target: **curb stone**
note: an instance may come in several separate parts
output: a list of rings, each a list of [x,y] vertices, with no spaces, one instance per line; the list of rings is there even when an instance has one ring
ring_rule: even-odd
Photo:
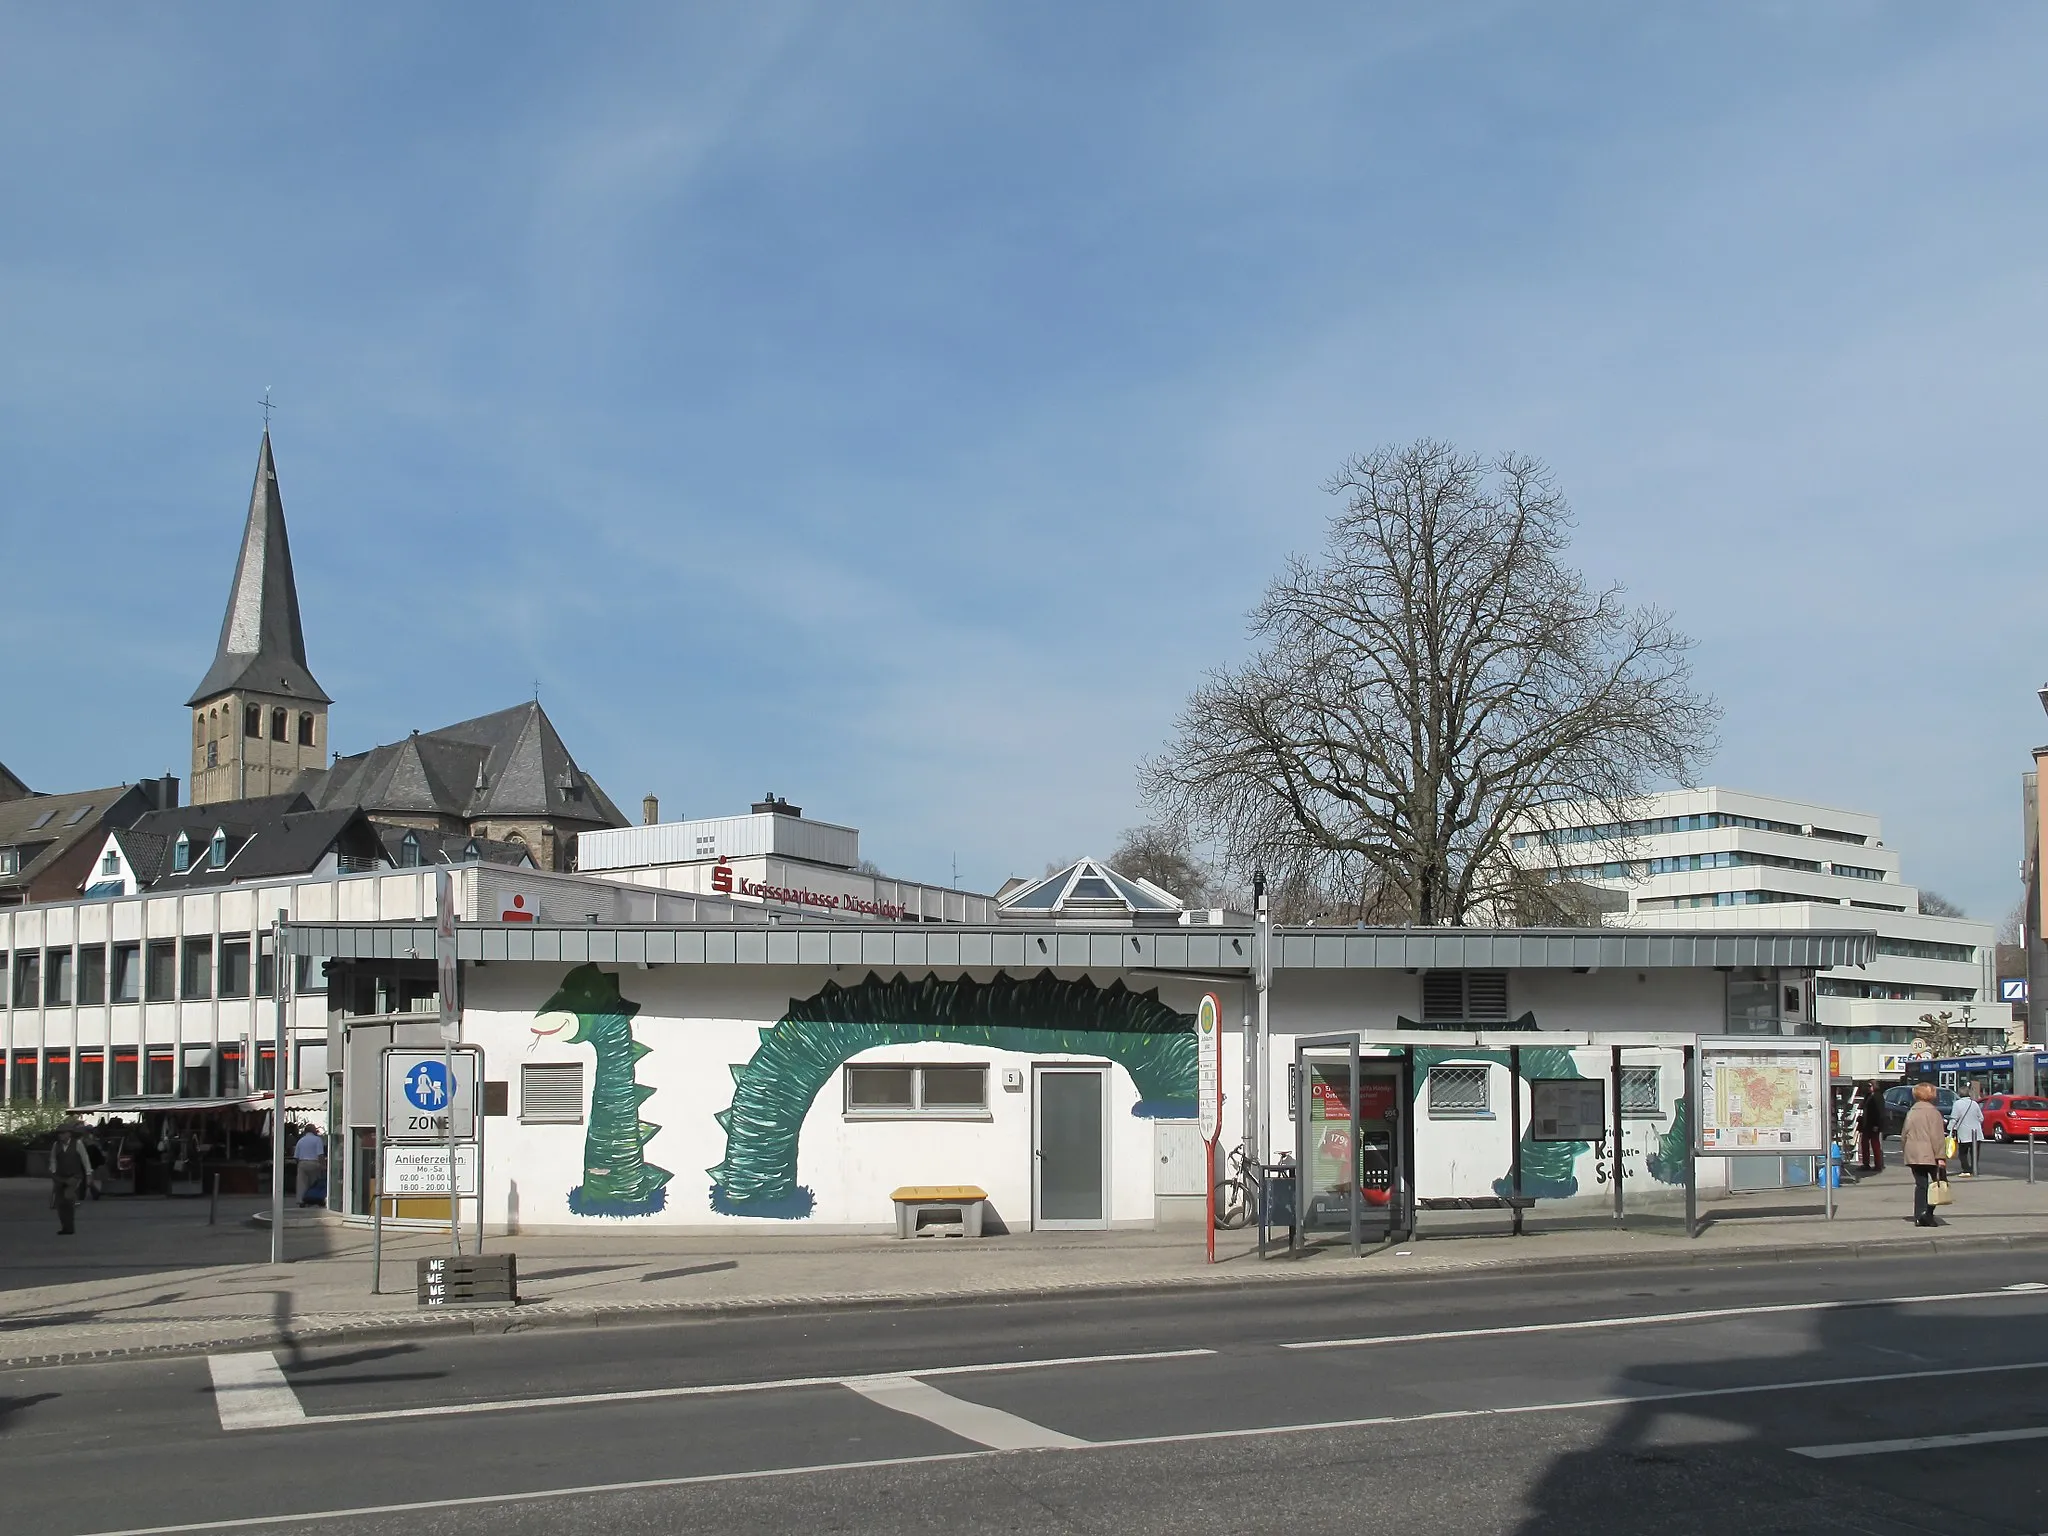
[[[1531,1257],[1483,1257],[1448,1268],[1347,1270],[1263,1276],[1240,1274],[951,1290],[916,1293],[773,1297],[742,1300],[662,1300],[549,1310],[545,1301],[526,1309],[480,1309],[455,1316],[445,1313],[352,1315],[293,1328],[258,1329],[209,1339],[0,1357],[0,1370],[151,1358],[191,1357],[219,1351],[323,1343],[338,1339],[478,1337],[582,1328],[642,1327],[668,1323],[928,1307],[1104,1299],[1134,1295],[1177,1295],[1453,1280],[1510,1272],[1531,1275],[1570,1273],[1592,1268],[1670,1268],[1844,1258],[1923,1257],[1949,1252],[2048,1249],[2048,1232],[1759,1246],[1735,1250],[1629,1252]],[[1392,1262],[1394,1251],[1382,1246],[1366,1262]],[[33,1323],[18,1332],[32,1338]]]

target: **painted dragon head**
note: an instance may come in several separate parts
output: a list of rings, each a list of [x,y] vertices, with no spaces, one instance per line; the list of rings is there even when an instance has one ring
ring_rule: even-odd
[[[586,963],[569,972],[559,989],[538,1009],[531,1030],[535,1037],[559,1037],[572,1044],[590,1041],[596,1019],[609,1016],[630,1019],[638,1013],[639,1005],[622,996],[617,973],[603,973],[595,963]]]

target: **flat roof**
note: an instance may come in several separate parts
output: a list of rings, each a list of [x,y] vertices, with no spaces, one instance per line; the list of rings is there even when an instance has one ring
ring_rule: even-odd
[[[656,965],[1070,968],[1250,975],[1255,946],[1251,928],[1088,928],[1020,923],[993,926],[705,924],[578,925],[461,923],[457,928],[458,957],[468,961]],[[1755,931],[1738,933],[1631,929],[1291,929],[1274,930],[1275,971],[1484,969],[1577,971],[1772,967],[1817,970],[1871,962],[1876,939],[1869,931]],[[294,922],[286,925],[286,947],[291,953],[333,959],[434,959],[432,923],[355,924]]]

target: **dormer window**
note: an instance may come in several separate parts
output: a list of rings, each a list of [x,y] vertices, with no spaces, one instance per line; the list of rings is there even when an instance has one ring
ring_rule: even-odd
[[[19,849],[14,848],[0,848],[0,876],[11,876],[19,873],[20,865]]]
[[[172,867],[174,871],[184,871],[190,869],[191,855],[190,840],[185,832],[181,831],[172,847]]]
[[[478,862],[481,856],[481,852],[478,842],[474,839],[470,839],[466,845],[464,851],[464,862]]]
[[[421,849],[419,840],[415,833],[408,831],[401,842],[398,864],[402,868],[418,868],[421,864]]]
[[[120,874],[120,858],[118,853],[114,848],[109,848],[102,859],[100,868],[102,876],[114,876]]]
[[[209,852],[209,866],[216,869],[224,868],[228,861],[228,840],[224,829],[217,829],[211,840]]]

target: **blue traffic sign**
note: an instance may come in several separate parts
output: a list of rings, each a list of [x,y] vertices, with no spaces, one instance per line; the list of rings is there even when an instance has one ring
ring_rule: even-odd
[[[449,1075],[445,1063],[434,1061],[422,1061],[414,1064],[403,1080],[405,1097],[415,1108],[425,1111],[444,1111],[449,1107],[450,1091]]]

